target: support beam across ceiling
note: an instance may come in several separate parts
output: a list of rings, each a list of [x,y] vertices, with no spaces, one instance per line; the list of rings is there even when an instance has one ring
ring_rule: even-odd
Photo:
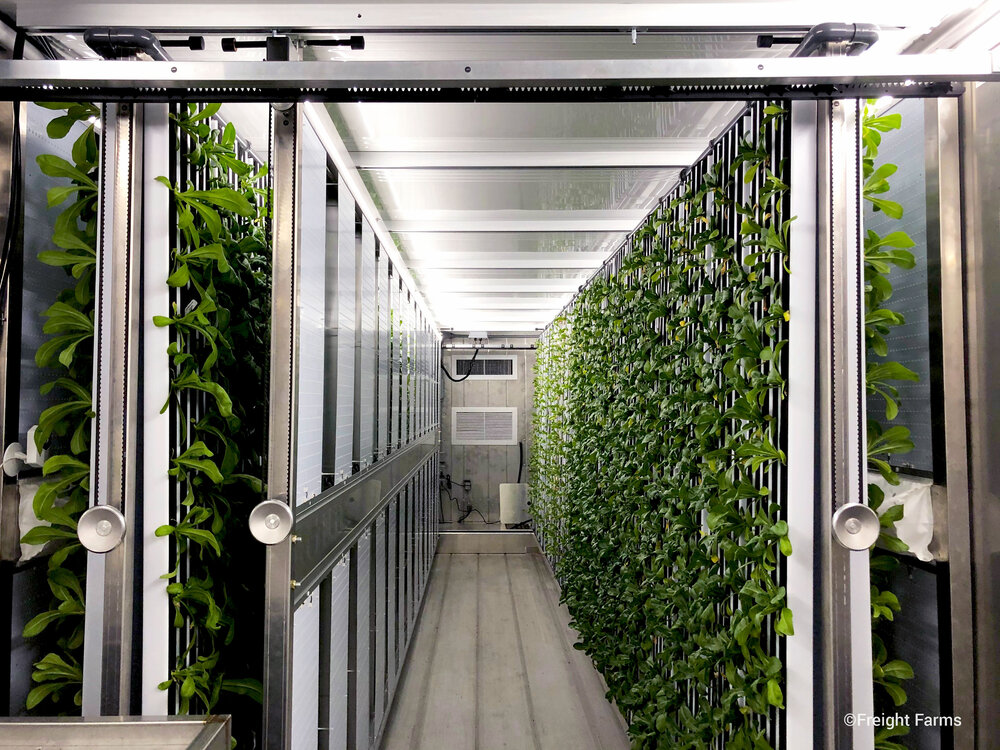
[[[426,152],[414,151],[354,151],[351,155],[359,169],[376,169],[481,168],[497,169],[516,168],[685,168],[696,161],[708,145],[707,141],[697,146],[680,146],[655,150],[650,149],[620,150],[610,147],[599,150],[443,151]]]
[[[386,219],[386,229],[393,233],[456,232],[478,233],[487,232],[631,232],[645,217],[649,209],[644,208],[636,210],[609,210],[605,211],[575,210],[559,210],[461,211],[421,211],[418,218],[403,214],[393,219]]]
[[[564,268],[592,269],[601,265],[606,257],[606,253],[576,252],[536,252],[480,253],[470,252],[468,253],[439,253],[427,255],[408,254],[406,258],[407,266],[416,271],[431,269],[531,269]]]

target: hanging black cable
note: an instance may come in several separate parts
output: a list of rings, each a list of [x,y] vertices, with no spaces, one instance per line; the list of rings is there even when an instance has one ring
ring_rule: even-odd
[[[472,365],[475,361],[481,348],[476,348],[474,352],[473,356],[469,362],[469,370],[462,378],[456,378],[451,375],[445,366],[444,362],[443,353],[442,356],[440,366],[443,371],[450,381],[458,383],[463,382],[472,375]]]
[[[20,121],[21,101],[12,101],[11,159],[10,164],[9,203],[2,247],[0,251],[0,298],[6,288],[13,255],[15,251],[15,236],[20,224],[23,207],[22,194],[22,163]],[[12,52],[12,59],[22,59],[26,38],[23,30],[18,30]]]
[[[21,149],[20,118],[21,104],[18,100],[12,103],[13,109],[11,144],[11,158],[9,192],[9,203],[0,259],[0,294],[6,287],[11,265],[11,260],[14,253],[15,235],[20,224],[22,203],[21,196],[22,187],[21,170]]]
[[[517,479],[517,483],[520,484],[521,482],[524,463],[524,445],[523,441],[519,441],[519,463]]]

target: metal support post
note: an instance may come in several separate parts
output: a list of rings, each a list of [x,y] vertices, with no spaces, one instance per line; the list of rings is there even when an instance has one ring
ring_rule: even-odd
[[[928,245],[937,241],[940,266],[941,324],[945,459],[946,465],[947,519],[951,654],[942,652],[941,659],[951,661],[951,714],[962,717],[962,724],[951,729],[955,748],[974,747],[976,734],[973,583],[972,572],[972,521],[970,503],[966,352],[967,324],[964,305],[963,211],[959,101],[934,99],[926,102],[926,152],[928,204]]]
[[[852,728],[844,718],[850,714],[873,715],[868,549],[878,536],[878,518],[867,506],[867,460],[864,397],[865,354],[863,328],[864,303],[860,209],[860,101],[838,100],[819,106],[817,141],[818,209],[818,372],[819,518],[817,544],[821,568],[822,603],[818,616],[823,627],[821,672],[823,676],[822,716],[826,719],[822,746],[839,750],[870,750],[874,745],[874,726],[862,721]]]
[[[136,446],[138,410],[140,314],[139,303],[141,251],[141,169],[142,137],[141,106],[133,104],[117,104],[104,107],[102,133],[95,325],[94,419],[92,444],[91,507],[80,519],[78,534],[88,551],[87,580],[87,609],[84,652],[83,715],[127,715],[132,713],[133,574],[135,566],[135,537],[136,481],[139,464]]]
[[[273,183],[272,251],[273,255],[268,486],[271,499],[289,505],[294,502],[295,435],[297,431],[297,283],[298,263],[297,180],[301,122],[300,106],[293,105],[286,108],[273,108],[271,113],[273,138],[271,160]],[[286,532],[283,539],[268,546],[266,552],[264,674],[264,747],[268,750],[285,750],[290,747],[292,642],[291,595],[291,539]]]

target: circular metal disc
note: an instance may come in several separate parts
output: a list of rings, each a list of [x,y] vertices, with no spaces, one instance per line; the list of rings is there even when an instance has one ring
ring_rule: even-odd
[[[293,514],[289,504],[279,500],[266,500],[257,505],[250,514],[249,523],[251,534],[259,541],[269,546],[283,541],[291,533],[293,521]]]
[[[859,503],[851,503],[840,507],[833,515],[833,530],[836,540],[847,549],[858,551],[869,549],[877,541],[880,531],[879,519],[875,511],[866,505]]]
[[[97,505],[84,512],[79,519],[77,533],[81,543],[87,550],[97,553],[105,553],[109,552],[118,546],[124,537],[126,529],[126,522],[122,513],[115,508],[107,505]]]

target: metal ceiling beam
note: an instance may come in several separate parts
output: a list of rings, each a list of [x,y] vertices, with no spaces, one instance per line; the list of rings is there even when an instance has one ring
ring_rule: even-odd
[[[550,322],[551,318],[537,321],[511,321],[501,320],[481,321],[470,324],[469,321],[464,320],[453,326],[446,325],[442,328],[450,333],[476,331],[487,331],[494,335],[498,335],[498,331],[521,332],[542,330]]]
[[[548,321],[558,310],[545,311],[523,310],[494,311],[482,312],[474,310],[466,311],[451,311],[450,313],[441,315],[443,325],[473,325],[477,322],[487,320],[500,320],[523,323],[528,322],[536,323],[540,321]]]
[[[523,291],[546,292],[576,292],[586,279],[582,277],[566,279],[537,279],[511,278],[489,279],[449,279],[440,283],[425,279],[422,287],[430,294],[436,296],[439,292],[451,291],[474,292],[519,292]]]
[[[552,211],[542,210],[425,211],[414,214],[423,218],[407,218],[410,214],[403,214],[400,218],[386,219],[386,230],[399,234],[434,232],[446,233],[535,232],[630,232],[649,214],[646,208],[637,210],[584,211],[580,210]]]
[[[248,62],[68,61],[0,60],[0,96],[25,98],[52,99],[80,96],[107,98],[250,100],[491,100],[583,100],[624,98],[647,99],[697,96],[717,100],[778,95],[807,98],[859,95],[858,86],[868,87],[866,95],[890,91],[899,94],[927,92],[917,82],[947,86],[959,81],[1000,80],[1000,53],[951,51],[925,55],[886,57],[779,58],[538,61]]]
[[[108,1],[23,0],[17,4],[17,23],[31,29],[71,29],[102,25],[132,25],[159,31],[203,30],[311,31],[336,30],[342,31],[466,29],[610,29],[674,30],[680,32],[723,32],[765,30],[803,30],[829,19],[829,13],[820,5],[790,2],[748,3],[733,2],[625,3],[516,3],[488,2],[444,3],[373,3],[259,2],[242,4],[234,14],[232,2]],[[838,6],[838,15],[887,26],[932,23],[937,17],[918,3],[866,3],[850,0]]]
[[[486,310],[497,310],[526,309],[544,311],[552,313],[558,312],[570,299],[572,292],[565,292],[557,295],[545,294],[540,293],[536,295],[521,297],[503,296],[503,293],[487,294],[481,292],[473,294],[450,293],[443,291],[438,291],[434,296],[432,307],[437,311],[444,311],[460,308],[472,308]]]
[[[538,168],[686,168],[696,161],[708,145],[706,139],[698,148],[682,147],[673,149],[649,150],[617,150],[613,149],[566,151],[447,151],[431,152],[409,151],[353,151],[351,155],[359,169],[399,170],[404,169],[467,168],[485,169]]]
[[[522,252],[500,253],[488,252],[478,253],[474,250],[466,253],[441,253],[429,255],[420,255],[408,254],[406,261],[410,268],[417,271],[428,269],[496,269],[519,268],[533,269],[560,268],[577,268],[592,269],[601,265],[607,257],[607,253],[575,252]]]

